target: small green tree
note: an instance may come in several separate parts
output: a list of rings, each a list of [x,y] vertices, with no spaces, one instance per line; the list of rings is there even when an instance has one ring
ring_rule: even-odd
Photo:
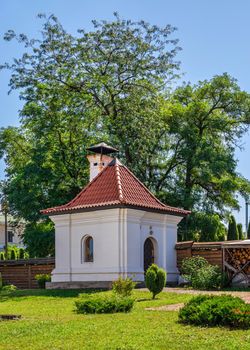
[[[10,258],[12,260],[16,260],[17,258],[16,252],[13,248],[11,251]]]
[[[20,248],[19,253],[19,259],[24,259],[25,257],[25,253],[23,248]]]
[[[28,223],[25,228],[23,237],[23,241],[26,247],[26,251],[31,258],[37,257],[41,257],[54,256],[55,252],[55,235],[54,224],[49,220],[45,221],[41,221],[38,223]]]
[[[228,232],[227,240],[237,240],[239,239],[239,235],[238,233],[236,221],[233,215],[231,215],[229,219]]]
[[[250,239],[250,222],[248,225],[247,234],[247,238]]]
[[[237,225],[238,235],[240,240],[244,240],[245,238],[243,231],[243,228],[241,223],[238,223]]]
[[[147,269],[145,277],[145,284],[146,286],[152,294],[152,299],[155,299],[155,296],[160,293],[163,289],[166,283],[166,272],[164,269],[160,268],[155,264],[153,264]]]

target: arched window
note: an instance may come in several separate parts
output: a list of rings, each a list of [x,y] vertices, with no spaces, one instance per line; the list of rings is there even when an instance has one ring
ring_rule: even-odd
[[[93,262],[93,254],[94,256],[93,247],[93,238],[91,236],[87,236],[84,240],[83,238],[82,252],[83,262]]]

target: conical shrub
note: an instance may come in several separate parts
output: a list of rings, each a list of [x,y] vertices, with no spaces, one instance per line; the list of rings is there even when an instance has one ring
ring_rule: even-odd
[[[146,286],[152,294],[152,299],[155,299],[155,296],[161,292],[165,286],[166,282],[166,272],[164,269],[160,268],[155,264],[152,264],[148,269],[146,272],[145,279],[145,284]]]
[[[227,240],[238,240],[239,238],[238,230],[237,229],[237,225],[235,219],[233,215],[231,215],[229,219],[228,233]]]

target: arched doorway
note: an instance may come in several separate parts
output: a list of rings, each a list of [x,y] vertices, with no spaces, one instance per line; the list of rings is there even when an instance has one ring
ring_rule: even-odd
[[[151,265],[154,263],[155,263],[155,249],[153,240],[151,238],[147,238],[144,243],[144,269],[145,273],[146,271],[149,267]]]

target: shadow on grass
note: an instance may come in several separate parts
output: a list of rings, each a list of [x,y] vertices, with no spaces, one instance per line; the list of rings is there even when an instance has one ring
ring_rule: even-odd
[[[156,299],[148,298],[139,298],[141,299],[136,299],[137,302],[154,301],[160,300],[160,298],[154,298]]]
[[[33,290],[19,290],[8,292],[0,292],[0,302],[3,302],[12,299],[19,300],[17,299],[23,300],[25,296],[26,297],[40,297],[65,298],[69,298],[78,297],[79,294],[91,294],[106,291],[102,289],[95,290],[97,289],[81,289],[59,290],[49,290],[39,289],[35,289]]]

